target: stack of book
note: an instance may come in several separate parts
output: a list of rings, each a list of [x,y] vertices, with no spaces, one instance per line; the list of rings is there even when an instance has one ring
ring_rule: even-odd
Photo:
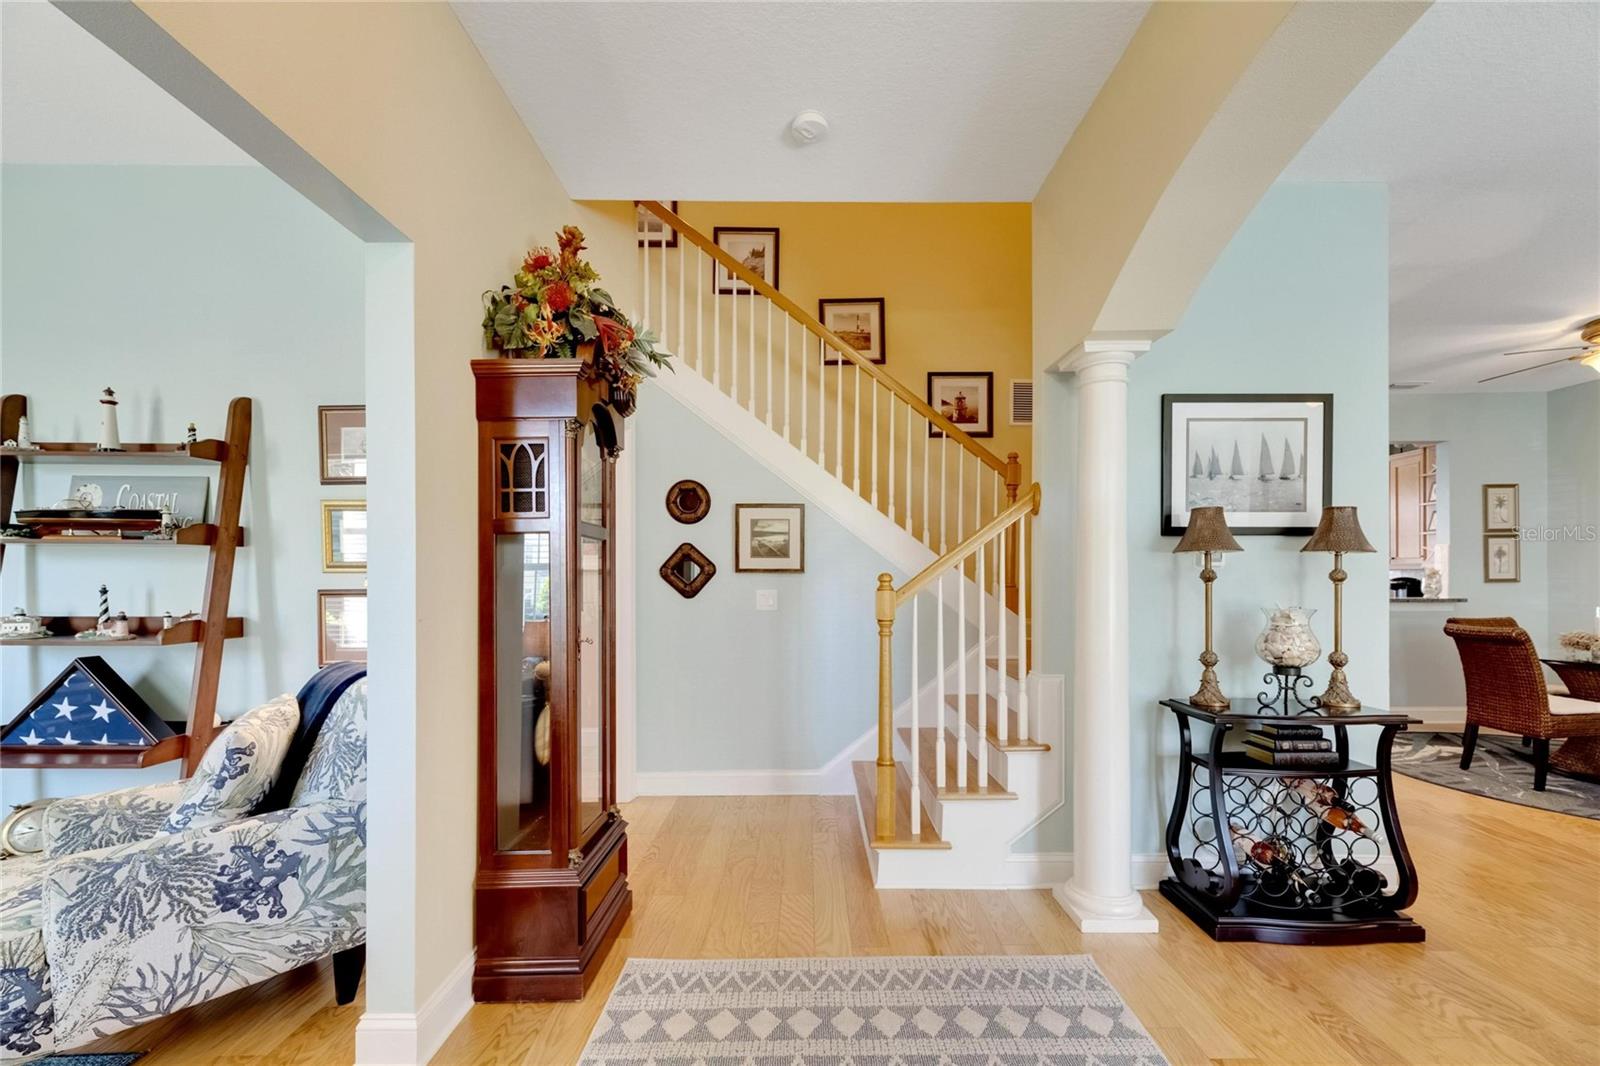
[[[1333,748],[1333,744],[1317,725],[1286,723],[1265,723],[1247,732],[1244,738],[1244,751],[1251,759],[1277,767],[1308,768],[1331,768],[1339,766],[1339,755]]]

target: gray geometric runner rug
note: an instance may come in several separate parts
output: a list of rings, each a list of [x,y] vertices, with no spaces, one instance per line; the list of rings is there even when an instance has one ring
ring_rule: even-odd
[[[1064,956],[883,957],[702,960],[629,959],[590,1036],[579,1066],[1064,1066],[1165,1066],[1167,1059],[1088,955]]]

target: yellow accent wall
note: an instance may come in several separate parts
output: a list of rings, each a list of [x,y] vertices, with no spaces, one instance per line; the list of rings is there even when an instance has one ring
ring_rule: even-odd
[[[1009,382],[1032,377],[1031,208],[1027,203],[713,203],[684,201],[678,213],[692,226],[710,238],[716,226],[775,227],[779,229],[779,290],[815,316],[820,298],[885,298],[885,370],[924,399],[928,371],[991,371],[995,375],[994,437],[980,442],[1001,458],[1016,450],[1023,465],[1023,485],[1031,479],[1031,427],[1010,426]],[[721,297],[724,305],[744,297]]]

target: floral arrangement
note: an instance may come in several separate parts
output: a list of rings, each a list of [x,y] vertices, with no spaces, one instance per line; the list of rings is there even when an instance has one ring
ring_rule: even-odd
[[[585,249],[583,231],[569,224],[558,233],[556,250],[541,246],[528,252],[511,285],[484,292],[483,334],[487,348],[516,358],[582,358],[587,377],[610,384],[613,404],[624,416],[632,411],[637,385],[658,367],[669,367],[670,355],[656,347],[658,339],[651,330],[639,331],[600,284],[598,272],[579,254]]]
[[[1600,633],[1592,633],[1581,631],[1571,631],[1560,635],[1559,643],[1562,647],[1581,652],[1587,652],[1600,658]]]

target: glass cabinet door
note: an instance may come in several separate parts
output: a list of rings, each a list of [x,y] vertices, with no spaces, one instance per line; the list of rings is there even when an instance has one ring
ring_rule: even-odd
[[[604,824],[604,816],[613,796],[611,763],[608,754],[611,746],[613,665],[609,640],[610,611],[609,472],[591,424],[584,427],[578,458],[579,505],[578,510],[578,639],[577,720],[579,742],[577,756],[578,801],[575,824],[579,847],[586,847],[589,837]]]
[[[551,846],[551,610],[551,534],[543,532],[495,536],[495,705],[497,848],[503,851],[548,851]]]

